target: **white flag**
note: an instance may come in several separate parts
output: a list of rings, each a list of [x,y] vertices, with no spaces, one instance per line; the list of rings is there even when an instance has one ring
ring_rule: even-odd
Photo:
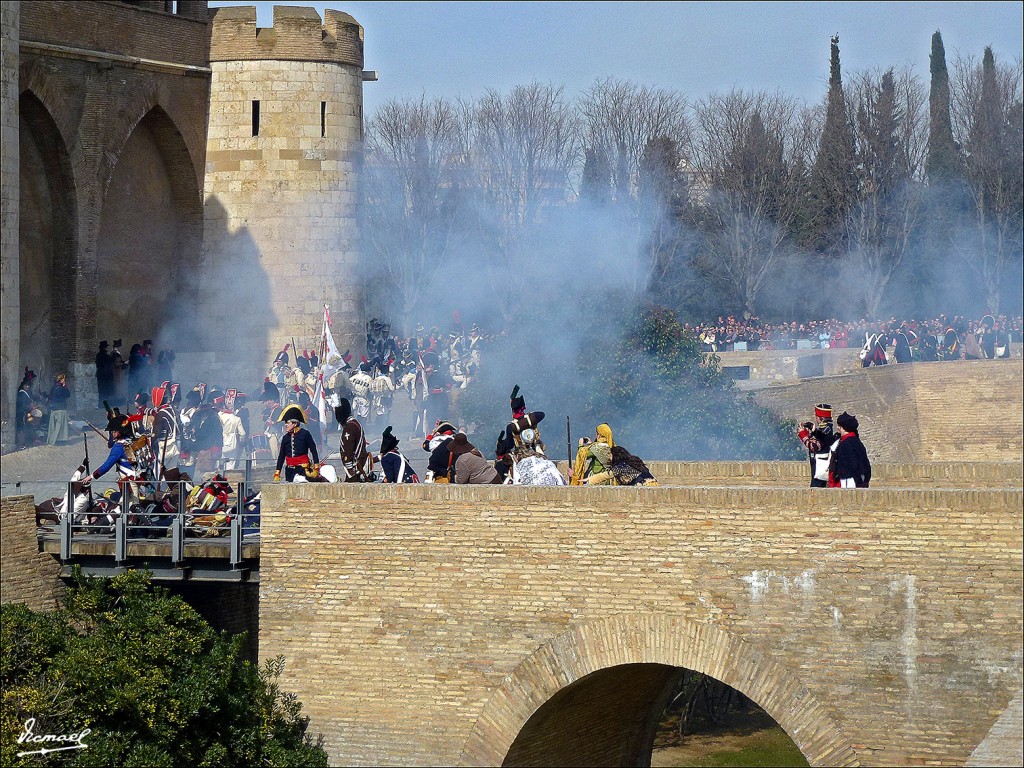
[[[322,430],[328,424],[327,417],[327,407],[326,398],[324,397],[323,374],[318,375],[315,390],[311,402],[312,407],[317,410]]]
[[[343,368],[344,362],[331,333],[331,324],[329,312],[329,305],[324,305],[324,317],[321,344],[321,371],[323,380],[329,380],[335,373]]]

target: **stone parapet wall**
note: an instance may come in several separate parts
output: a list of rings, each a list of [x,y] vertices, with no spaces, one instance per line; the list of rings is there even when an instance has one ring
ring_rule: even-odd
[[[36,532],[34,500],[31,495],[5,496],[0,500],[0,603],[22,603],[35,610],[51,610],[55,608],[64,590],[60,577],[61,568],[53,557],[39,551]]]
[[[749,381],[752,386],[762,386],[774,383],[791,382],[795,380],[817,376],[828,376],[856,371],[862,368],[857,349],[843,349],[773,350],[741,351],[717,353],[722,369],[741,367],[749,367]]]
[[[799,422],[812,418],[814,403],[829,402],[837,414],[845,410],[859,417],[861,435],[873,461],[907,463],[945,461],[983,462],[998,461],[1021,462],[1024,420],[1024,359],[922,363],[867,368],[847,375],[810,379],[797,383],[763,389],[754,394],[756,401],[779,415]]]
[[[260,29],[256,25],[256,7],[214,8],[211,18],[211,61],[264,60],[324,62],[352,65],[361,70],[363,63],[363,29],[351,15],[331,9],[325,9],[323,21],[313,7],[273,6],[273,27]]]
[[[896,489],[912,487],[965,488],[1020,488],[1024,482],[1024,466],[1019,462],[925,462],[906,464],[875,461],[872,465],[872,487]],[[804,487],[810,484],[809,462],[703,462],[647,461],[647,465],[661,485],[680,486],[705,485]],[[558,462],[559,470],[565,473],[565,462]]]
[[[259,654],[287,657],[284,687],[298,694],[315,731],[323,731],[332,764],[499,764],[532,713],[561,689],[590,673],[625,663],[669,664],[708,672],[756,700],[787,730],[813,764],[963,764],[1022,684],[1022,490],[871,489],[818,494],[799,488],[534,488],[431,486],[274,485],[263,487]],[[620,727],[604,720],[576,725],[583,731]],[[571,756],[547,752],[548,764],[561,764]]]

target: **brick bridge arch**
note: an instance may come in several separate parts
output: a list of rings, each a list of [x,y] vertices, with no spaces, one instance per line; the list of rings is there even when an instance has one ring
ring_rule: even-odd
[[[856,755],[827,707],[817,700],[793,673],[740,638],[709,624],[699,624],[679,616],[659,615],[622,615],[577,626],[545,644],[520,663],[488,700],[466,743],[461,760],[462,765],[502,765],[519,734],[543,704],[575,682],[594,673],[625,665],[661,665],[694,670],[711,676],[737,689],[764,709],[784,729],[812,765],[859,765]]]

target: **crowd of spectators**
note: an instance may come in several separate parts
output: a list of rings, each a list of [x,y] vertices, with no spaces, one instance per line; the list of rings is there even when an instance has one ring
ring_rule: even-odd
[[[853,323],[834,319],[784,323],[767,323],[754,316],[748,319],[731,316],[718,317],[717,322],[684,325],[698,340],[702,352],[752,351],[770,349],[839,349],[850,348],[860,350],[871,336],[891,336],[902,328],[911,331],[917,337],[934,336],[940,345],[951,327],[963,341],[972,336],[980,341],[986,329],[995,327],[1008,335],[1010,342],[1021,343],[1024,318],[988,315],[977,319],[943,315],[929,320],[923,320],[894,317],[880,321],[861,319]]]

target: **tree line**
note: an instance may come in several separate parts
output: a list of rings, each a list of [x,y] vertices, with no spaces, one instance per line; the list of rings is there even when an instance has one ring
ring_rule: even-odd
[[[1024,161],[1021,60],[997,61],[991,49],[947,63],[941,33],[932,35],[929,84],[905,66],[842,76],[838,36],[830,41],[829,86],[823,104],[807,105],[780,92],[733,90],[693,99],[675,91],[603,77],[572,101],[558,85],[532,83],[466,100],[438,98],[387,101],[366,122],[361,215],[370,309],[406,324],[459,307],[469,292],[487,315],[508,322],[526,310],[531,300],[554,300],[603,276],[632,300],[668,306],[685,319],[701,320],[728,312],[777,319],[881,317],[893,313],[923,317],[945,312],[1008,311],[1019,309]]]

